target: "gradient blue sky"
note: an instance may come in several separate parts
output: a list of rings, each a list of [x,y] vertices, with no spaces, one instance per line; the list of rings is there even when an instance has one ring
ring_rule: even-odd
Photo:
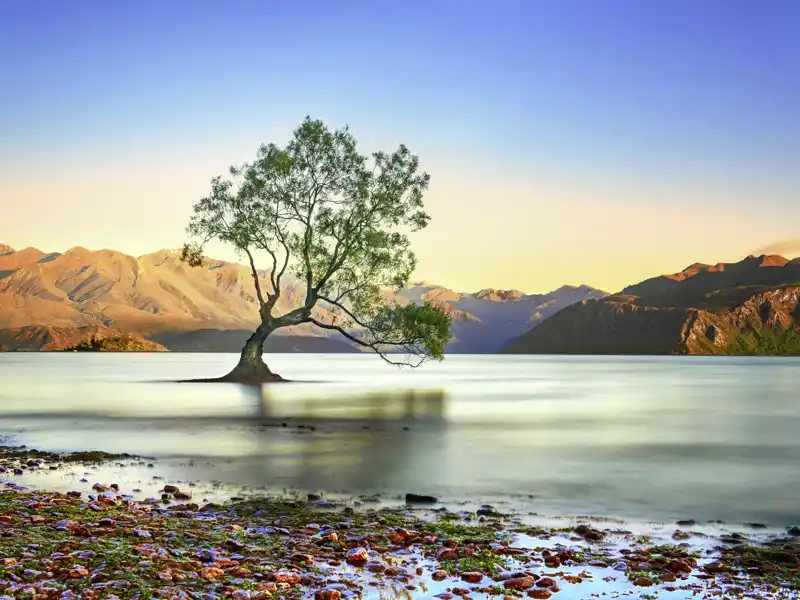
[[[585,283],[613,291],[647,276],[680,269],[690,263],[737,260],[753,250],[800,235],[800,2],[793,0],[664,0],[374,1],[216,2],[0,0],[0,242],[49,250],[111,247],[134,255],[181,244],[192,203],[205,192],[210,178],[249,158],[261,141],[283,142],[306,113],[337,126],[348,123],[366,150],[389,149],[404,141],[433,176],[428,202],[433,224],[414,241],[421,260],[417,276],[463,290],[492,286],[544,291],[565,283]]]

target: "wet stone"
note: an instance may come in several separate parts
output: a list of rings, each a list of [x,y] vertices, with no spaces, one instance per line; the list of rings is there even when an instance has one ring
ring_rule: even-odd
[[[309,565],[313,563],[313,557],[308,554],[297,553],[291,556],[291,561],[296,564],[305,564]]]
[[[450,560],[454,560],[458,558],[458,554],[456,550],[452,548],[447,547],[439,549],[436,554],[436,558],[439,562]]]
[[[434,504],[438,502],[438,498],[433,496],[416,494],[414,493],[407,493],[405,497],[406,504]]]
[[[365,563],[364,568],[368,571],[375,573],[382,573],[386,571],[387,566],[383,563],[376,561]]]
[[[294,572],[283,571],[275,573],[274,578],[275,582],[279,584],[287,584],[291,586],[298,585],[302,579],[298,573]]]
[[[526,590],[532,587],[535,583],[533,577],[519,577],[505,580],[503,583],[504,589],[519,590]]]
[[[346,555],[346,560],[349,564],[358,565],[362,565],[369,560],[369,555],[367,550],[363,547],[356,547],[349,550]]]

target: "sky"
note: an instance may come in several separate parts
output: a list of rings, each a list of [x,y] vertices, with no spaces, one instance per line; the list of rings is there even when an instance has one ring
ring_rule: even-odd
[[[402,2],[347,1],[88,1],[0,0],[0,242],[58,252],[72,247],[111,248],[135,255],[181,246],[193,203],[207,192],[210,179],[252,158],[260,142],[285,143],[306,114],[336,127],[348,124],[365,152],[407,144],[433,178],[425,201],[432,223],[412,240],[420,262],[414,277],[466,292],[488,287],[544,292],[566,284],[588,284],[611,292],[648,277],[679,270],[694,262],[730,262],[766,248],[800,256],[800,35],[800,3],[795,0],[409,0]],[[214,257],[234,258],[228,248],[211,247]]]

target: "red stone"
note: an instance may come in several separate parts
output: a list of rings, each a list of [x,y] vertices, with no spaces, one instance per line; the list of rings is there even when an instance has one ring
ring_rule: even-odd
[[[535,583],[533,578],[529,577],[517,577],[506,580],[503,584],[505,589],[521,590],[525,590],[531,588]]]

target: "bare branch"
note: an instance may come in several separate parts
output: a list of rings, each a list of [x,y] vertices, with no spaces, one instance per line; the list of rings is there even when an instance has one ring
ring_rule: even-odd
[[[277,261],[277,256],[275,251],[269,245],[263,233],[259,233],[256,243],[257,246],[268,253],[272,259],[272,268],[270,271],[270,280],[273,290],[272,294],[268,294],[270,301],[274,296],[279,295],[279,283],[276,279]],[[252,263],[252,257],[251,259],[251,265]]]
[[[325,301],[329,304],[338,308],[341,310],[357,325],[368,329],[370,326],[361,320],[351,311],[339,302],[339,301],[322,296],[318,296],[319,300]]]
[[[258,274],[252,254],[249,249],[245,247],[244,250],[248,257],[251,268],[252,275],[254,282],[257,297],[259,301],[261,307],[264,307],[266,303],[265,303],[262,292],[259,280]]]
[[[356,337],[338,325],[324,323],[312,317],[308,317],[308,322],[324,329],[336,331],[352,342],[362,347],[370,349],[377,353],[385,362],[395,366],[407,366],[416,367],[422,364],[427,358],[423,356],[418,356],[419,360],[415,363],[408,360],[393,360],[388,358],[386,354],[380,350],[380,346],[403,346],[406,344],[379,341],[373,342],[367,342]]]
[[[368,282],[363,282],[354,286],[355,287],[348,288],[343,291],[340,290],[339,295],[335,298],[336,303],[341,302],[345,297],[358,291],[366,286]]]

